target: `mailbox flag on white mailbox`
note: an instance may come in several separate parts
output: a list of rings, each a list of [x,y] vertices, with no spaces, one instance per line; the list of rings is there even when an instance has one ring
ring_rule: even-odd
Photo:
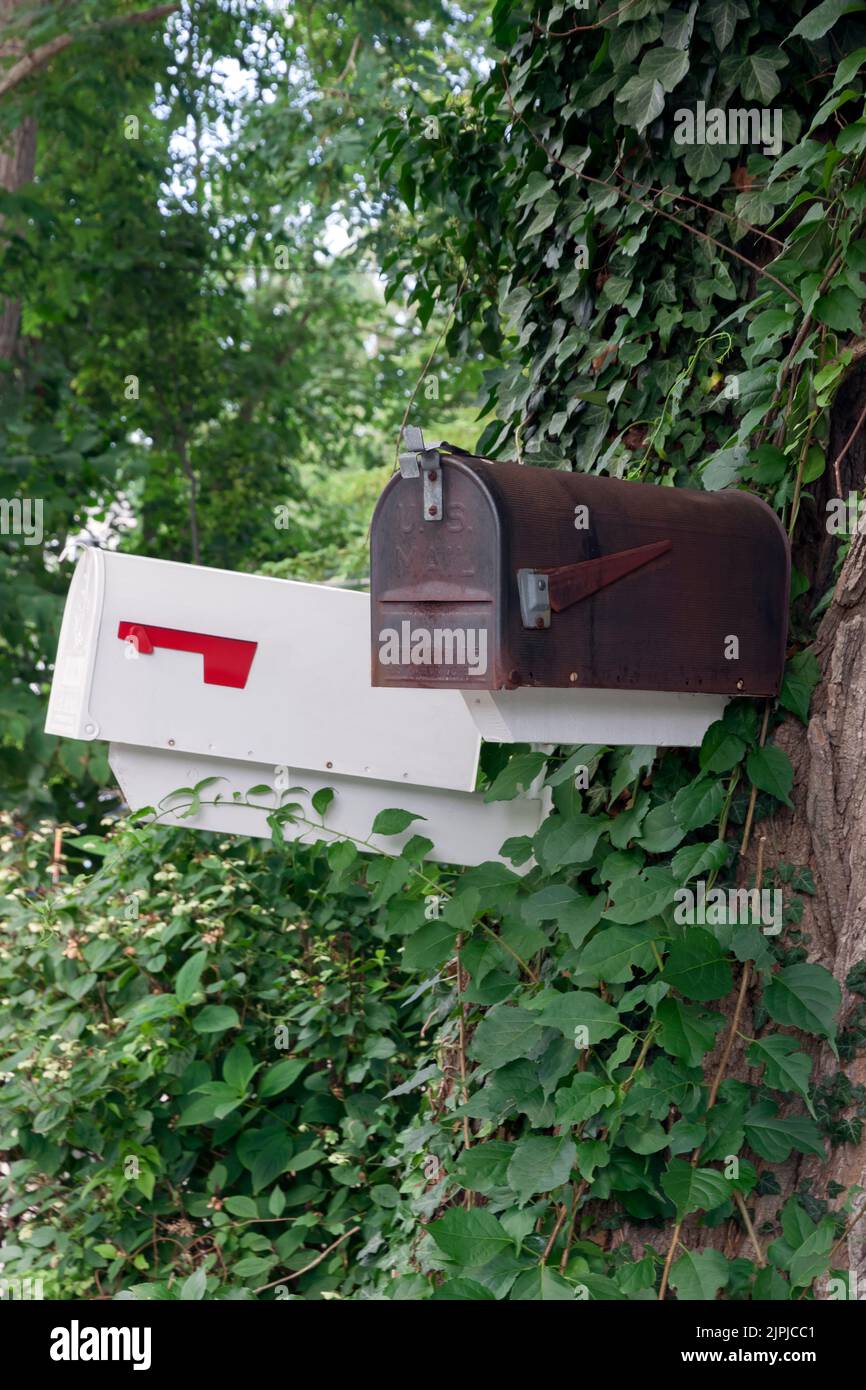
[[[481,737],[458,692],[373,689],[369,672],[369,596],[355,592],[88,549],[78,562],[67,598],[45,729],[65,737],[109,740],[109,760],[130,807],[163,806],[172,792],[213,777],[198,812],[181,823],[195,828],[259,836],[269,836],[268,815],[282,800],[302,803],[301,818],[284,826],[285,837],[299,840],[368,839],[376,814],[399,806],[422,817],[399,836],[377,837],[373,847],[393,853],[415,832],[433,840],[432,858],[469,865],[496,858],[505,838],[535,833],[545,809],[538,798],[488,804],[474,791]],[[335,793],[323,819],[313,807],[312,796],[326,786]],[[273,787],[273,795],[247,796],[252,786]]]

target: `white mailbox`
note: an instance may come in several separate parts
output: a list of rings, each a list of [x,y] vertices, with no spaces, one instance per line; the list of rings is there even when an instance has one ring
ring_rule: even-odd
[[[481,737],[459,692],[374,689],[370,685],[369,596],[328,586],[292,582],[88,549],[78,562],[67,598],[45,729],[60,736],[110,741],[109,760],[130,807],[159,806],[175,790],[215,776],[198,814],[182,822],[195,828],[262,836],[271,834],[266,819],[286,784],[306,789],[287,798],[305,806],[302,820],[284,826],[287,839],[367,838],[378,811],[399,806],[425,817],[401,836],[381,838],[375,846],[392,853],[414,832],[434,840],[433,858],[470,865],[496,857],[505,838],[535,833],[545,809],[539,797],[488,804],[474,791]],[[322,820],[309,799],[323,786],[336,793]],[[276,788],[273,798],[246,795],[257,784]]]

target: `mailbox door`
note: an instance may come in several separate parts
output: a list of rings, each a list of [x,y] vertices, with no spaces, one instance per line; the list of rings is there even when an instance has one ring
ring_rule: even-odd
[[[508,565],[507,538],[500,530],[498,514],[489,491],[472,469],[460,462],[449,462],[444,480],[444,512],[441,521],[425,520],[421,480],[394,476],[378,502],[372,525],[371,574],[372,606],[372,685],[475,689],[494,688],[505,680],[499,664],[502,624],[501,586],[503,567]]]

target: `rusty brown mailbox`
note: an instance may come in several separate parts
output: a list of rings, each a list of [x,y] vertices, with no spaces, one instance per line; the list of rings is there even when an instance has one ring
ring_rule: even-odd
[[[523,687],[621,692],[664,692],[709,696],[771,696],[778,693],[784,667],[790,567],[788,541],[773,511],[759,499],[738,489],[713,492],[639,484],[591,475],[485,460],[444,444],[428,450],[416,430],[407,432],[409,449],[378,502],[372,525],[372,677],[374,686],[456,687],[464,691],[513,691]]]

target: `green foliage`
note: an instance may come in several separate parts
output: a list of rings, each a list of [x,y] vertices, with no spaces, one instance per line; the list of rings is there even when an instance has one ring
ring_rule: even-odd
[[[791,1197],[770,1219],[765,1262],[689,1248],[695,1229],[746,1222],[750,1205],[781,1190],[773,1167],[859,1138],[862,1096],[843,1073],[812,1088],[812,1052],[824,1044],[851,1058],[866,1035],[856,1011],[836,1040],[841,991],[798,930],[809,869],[767,863],[764,877],[786,900],[781,932],[765,933],[755,915],[682,920],[683,890],[736,890],[738,833],[792,805],[793,770],[761,708],[734,700],[696,751],[587,748],[490,754],[487,800],[509,799],[541,778],[554,808],[534,838],[505,846],[507,859],[459,874],[406,855],[396,867],[351,845],[286,850],[125,828],[106,835],[98,872],[46,893],[47,830],[8,834],[0,1138],[10,1157],[4,1273],[43,1272],[56,1293],[134,1290],[137,1297],[272,1297],[272,1283],[303,1297],[517,1300],[797,1298],[830,1268],[846,1213]],[[144,520],[140,543],[181,555],[189,539],[189,473],[203,481],[203,558],[291,573],[263,513],[285,499],[292,547],[308,570],[362,578],[361,479],[397,418],[399,360],[423,364],[420,342],[372,363],[356,350],[363,323],[397,340],[405,308],[445,335],[443,380],[473,383],[484,368],[481,451],[671,486],[746,486],[773,506],[791,534],[826,466],[827,412],[861,336],[865,22],[850,6],[741,0],[604,2],[595,18],[559,3],[535,21],[509,0],[491,11],[499,64],[474,76],[468,59],[423,60],[408,83],[382,59],[388,25],[401,61],[412,33],[401,15],[359,11],[358,89],[343,99],[285,32],[274,53],[297,62],[304,92],[237,116],[239,134],[208,198],[191,164],[191,191],[136,202],[131,185],[167,165],[169,133],[211,86],[180,76],[164,126],[150,117],[137,173],[110,160],[85,203],[106,225],[58,277],[53,218],[67,247],[77,218],[65,184],[82,182],[64,130],[39,195],[46,210],[5,254],[40,263],[27,311],[52,363],[52,392],[2,424],[29,480],[51,474],[60,517],[129,481]],[[23,606],[13,619],[11,740],[32,776],[30,685],[45,658],[62,578],[16,548],[8,573]],[[779,105],[784,148],[676,144],[676,111],[711,106]],[[386,309],[357,260],[316,279],[322,228],[347,184],[346,203],[389,280]],[[781,706],[804,721],[819,672],[800,605]],[[111,386],[106,340],[160,384],[135,426]],[[143,320],[112,253],[127,203],[151,281]],[[322,69],[351,73],[350,29],[313,12]],[[348,474],[322,486],[327,515],[308,519],[304,492],[353,436]],[[717,1061],[746,967],[754,1006],[740,1021],[732,1076]],[[126,79],[142,93],[161,64],[143,38]],[[288,236],[291,272],[275,274],[265,247]],[[370,832],[398,834],[411,818],[395,807]],[[106,130],[131,99],[123,87],[104,104]],[[95,850],[82,836],[71,868]],[[615,1251],[597,1236],[624,1228]],[[116,276],[103,298],[96,268]],[[310,227],[291,218],[309,199]]]
[[[47,828],[25,837],[6,826],[2,874],[11,890],[0,923],[0,968],[3,996],[0,1144],[9,1165],[0,1181],[7,1226],[0,1255],[6,1277],[40,1272],[47,1297],[89,1296],[94,1288],[136,1288],[146,1297],[190,1297],[185,1280],[197,1277],[206,1296],[243,1297],[281,1275],[296,1296],[317,1297],[346,1285],[348,1245],[308,1272],[320,1249],[356,1228],[351,1283],[364,1284],[366,1256],[392,1237],[402,1200],[392,1178],[395,1128],[410,1119],[415,1096],[399,1086],[412,1071],[410,1039],[424,1017],[422,1004],[410,1005],[394,947],[386,943],[370,893],[356,886],[343,896],[340,913],[326,891],[332,875],[325,850],[276,856],[252,844],[233,845],[180,832],[115,831],[98,872],[46,898],[43,886],[52,837]]]

